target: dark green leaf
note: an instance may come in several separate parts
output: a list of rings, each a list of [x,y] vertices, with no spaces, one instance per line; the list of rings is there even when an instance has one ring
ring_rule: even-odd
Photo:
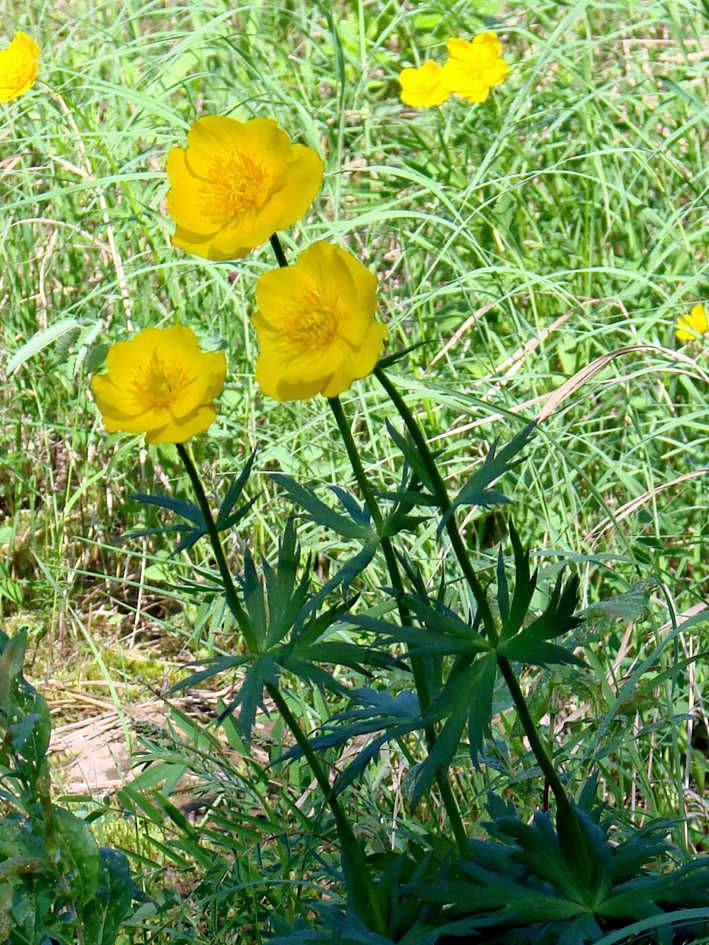
[[[489,731],[492,712],[493,693],[497,672],[497,661],[495,653],[490,653],[474,664],[478,669],[475,697],[471,700],[468,718],[468,736],[471,759],[474,765],[478,767],[478,757],[482,750],[484,737]]]
[[[117,935],[131,911],[133,898],[144,898],[133,882],[127,858],[124,854],[110,849],[102,848],[100,852],[100,862],[97,887],[94,896],[85,906],[82,915],[84,945],[113,945]]]
[[[343,537],[367,540],[372,538],[373,532],[371,526],[364,525],[360,522],[336,512],[316,497],[314,493],[309,489],[296,483],[291,477],[280,473],[271,473],[271,479],[282,486],[296,503],[307,512],[312,521],[331,529]]]
[[[84,821],[78,818],[66,809],[53,806],[54,829],[58,840],[60,855],[59,866],[71,897],[78,905],[85,905],[94,895],[98,884],[100,856],[98,846],[89,828]]]
[[[521,458],[517,458],[519,453],[528,443],[536,429],[536,420],[517,434],[510,442],[498,450],[499,440],[495,440],[491,446],[481,468],[474,473],[461,488],[452,503],[450,508],[442,517],[438,527],[438,534],[440,535],[449,518],[458,507],[471,505],[486,506],[510,502],[505,496],[488,488],[494,481],[521,462]]]
[[[254,450],[239,475],[234,479],[225,496],[220,506],[215,523],[218,530],[224,530],[234,523],[233,516],[230,522],[230,514],[234,506],[238,500],[244,487],[250,476],[256,454]],[[254,499],[252,499],[248,507],[253,503]]]
[[[174,512],[203,529],[206,529],[203,514],[197,505],[190,501],[176,499],[168,496],[153,495],[138,493],[130,496],[143,504],[152,505],[168,509]]]

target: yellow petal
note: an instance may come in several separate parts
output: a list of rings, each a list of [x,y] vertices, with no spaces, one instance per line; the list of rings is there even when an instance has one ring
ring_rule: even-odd
[[[433,60],[428,60],[418,69],[407,68],[401,71],[400,78],[400,83],[402,87],[401,98],[404,103],[416,107],[433,107],[441,104],[448,98],[449,92],[440,84],[440,67]]]
[[[351,351],[346,355],[333,373],[322,393],[328,397],[337,396],[350,387],[355,380],[368,376],[374,369],[381,352],[384,339],[387,333],[385,326],[378,323],[373,323],[363,344],[355,351]]]
[[[186,154],[183,149],[175,147],[170,150],[166,166],[170,187],[167,197],[167,207],[170,217],[182,228],[208,236],[214,234],[217,230],[212,217],[204,213],[204,195],[200,192],[205,187],[204,179],[198,177],[189,169],[186,159]]]
[[[256,299],[259,311],[254,315],[254,324],[272,331],[279,331],[283,329],[286,319],[293,314],[294,301],[317,289],[311,274],[303,271],[300,265],[270,270],[261,275],[256,285]]]
[[[201,407],[188,416],[180,419],[173,417],[166,425],[147,432],[146,437],[147,442],[151,444],[160,443],[179,443],[184,442],[193,436],[206,431],[216,418],[216,410],[211,404]]]
[[[7,49],[0,51],[0,102],[10,101],[22,95],[34,85],[38,71],[38,64],[40,57],[40,50],[36,43],[25,33],[18,30]]]

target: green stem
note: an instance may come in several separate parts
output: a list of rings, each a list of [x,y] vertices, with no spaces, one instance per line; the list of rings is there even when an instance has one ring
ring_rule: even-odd
[[[349,879],[356,891],[360,904],[366,902],[380,934],[389,935],[372,879],[362,852],[338,801],[332,794],[329,781],[307,739],[277,688],[267,682],[266,687],[306,758],[335,819],[342,849],[350,864]],[[200,477],[184,444],[177,443],[177,450],[190,479],[205,521],[207,531],[222,579],[228,604],[238,622],[251,653],[258,654],[258,645],[242,607],[239,602],[232,576],[228,566],[221,542]]]
[[[343,852],[348,860],[348,880],[355,885],[360,885],[376,927],[377,932],[388,937],[388,930],[377,894],[362,850],[337,798],[333,793],[327,776],[307,738],[277,687],[270,683],[266,683],[266,688],[308,762],[325,800],[330,808],[336,822]]]
[[[274,233],[270,238],[270,242],[276,256],[279,267],[284,268],[288,267],[288,263],[281,243],[276,233]]]
[[[571,814],[572,809],[564,788],[544,748],[528,709],[524,695],[510,663],[506,658],[498,655],[497,662],[511,694],[524,729],[536,759],[554,794],[559,808]],[[441,514],[449,513],[451,504],[446,488],[424,436],[405,402],[381,367],[376,367],[374,373],[386,391],[403,420],[415,444],[428,474]],[[448,514],[446,528],[455,554],[478,604],[489,639],[495,647],[499,641],[499,637],[485,592],[473,568],[456,524],[454,515]],[[573,822],[577,823],[574,815]]]
[[[183,443],[176,443],[177,451],[191,481],[198,503],[203,515],[209,538],[221,577],[228,606],[238,623],[250,652],[255,654],[259,652],[258,643],[251,629],[245,613],[239,602],[232,576],[225,556],[219,535],[201,480],[187,449]]]
[[[392,585],[397,592],[397,604],[402,625],[410,625],[411,621],[410,614],[404,598],[404,589],[395,553],[390,539],[382,534],[384,521],[375,496],[369,485],[350,427],[346,420],[340,400],[337,396],[328,400],[347,452],[356,479],[379,536]],[[467,835],[454,794],[446,777],[442,776],[437,779],[442,799],[450,821],[461,856],[467,859],[471,858],[470,849]],[[430,707],[430,699],[423,660],[419,657],[411,656],[411,666],[421,709],[423,713]],[[434,726],[429,724],[424,729],[429,752],[435,743],[436,735]]]
[[[381,367],[377,366],[373,372],[386,391],[404,422],[418,450],[419,454],[428,474],[440,512],[444,514],[449,512],[451,505],[446,488],[423,434],[404,401]],[[476,600],[488,638],[495,647],[498,642],[498,636],[493,615],[485,591],[472,566],[453,515],[449,514],[445,526],[456,557]]]

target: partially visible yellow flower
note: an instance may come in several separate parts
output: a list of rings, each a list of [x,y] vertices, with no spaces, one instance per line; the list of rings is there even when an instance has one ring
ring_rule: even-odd
[[[697,334],[704,335],[709,331],[709,321],[703,305],[697,304],[691,309],[690,313],[682,316],[678,319],[676,331],[677,340],[686,341],[696,340]]]
[[[401,72],[399,80],[402,88],[401,99],[404,103],[416,107],[436,107],[446,101],[449,96],[450,92],[441,85],[440,76],[441,68],[432,60],[428,60],[419,68],[406,68]]]
[[[188,327],[173,326],[166,329],[150,328],[143,330],[129,340],[115,343],[107,353],[108,373],[92,377],[92,390],[108,432],[146,433],[147,443],[180,443],[199,433],[204,432],[216,418],[216,411],[212,401],[222,392],[226,368],[225,352],[202,352],[194,332]]]
[[[196,255],[214,260],[226,260],[243,257],[254,248],[264,243],[277,231],[295,223],[306,213],[321,186],[325,166],[316,152],[307,146],[291,143],[287,134],[271,119],[257,118],[244,122],[221,116],[207,116],[196,120],[188,133],[186,149],[176,147],[169,150],[167,169],[170,185],[167,201],[168,212],[178,226],[171,243]]]
[[[34,85],[37,75],[40,56],[40,50],[37,44],[24,32],[18,31],[11,42],[7,49],[0,51],[0,102],[9,101],[22,95]]]
[[[501,83],[508,71],[507,63],[500,57],[501,45],[495,33],[485,32],[475,36],[471,42],[459,39],[450,39],[447,45],[449,60],[441,69],[440,80],[443,87],[465,98],[472,103],[484,101],[488,96],[490,88]]]
[[[354,380],[364,377],[374,369],[386,334],[385,326],[374,321],[377,305],[377,279],[352,254],[322,241],[314,244],[300,254],[294,266],[268,271],[259,278],[256,288],[258,311],[253,318],[261,348],[255,371],[256,378],[263,392],[279,401],[306,400],[320,393],[332,398],[349,388]]]

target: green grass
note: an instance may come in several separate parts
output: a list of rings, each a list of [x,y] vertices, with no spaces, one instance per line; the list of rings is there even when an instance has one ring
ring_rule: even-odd
[[[322,400],[284,406],[262,398],[252,375],[258,347],[250,325],[256,277],[275,263],[267,245],[232,268],[188,256],[170,246],[165,159],[198,115],[274,116],[293,138],[318,149],[326,161],[325,183],[309,217],[281,237],[290,256],[321,237],[350,248],[377,274],[390,351],[424,342],[393,369],[393,376],[436,447],[451,487],[475,469],[496,436],[506,441],[548,404],[552,405],[520,468],[501,484],[514,503],[509,514],[545,573],[565,560],[579,570],[589,617],[583,632],[592,667],[526,679],[539,718],[553,705],[559,755],[581,777],[599,765],[605,796],[628,817],[689,815],[681,842],[704,851],[706,740],[689,746],[687,712],[699,713],[693,732],[707,730],[701,696],[706,680],[705,662],[678,663],[709,649],[703,622],[675,633],[679,614],[707,600],[707,348],[701,341],[677,348],[673,325],[696,301],[709,301],[707,144],[708,11],[691,0],[491,4],[397,3],[279,4],[208,2],[10,2],[0,24],[8,36],[21,27],[43,48],[35,91],[3,107],[0,234],[3,376],[9,359],[35,334],[70,318],[77,324],[2,380],[0,479],[0,613],[10,626],[33,627],[39,665],[50,659],[55,678],[71,680],[83,655],[88,623],[100,648],[116,650],[100,672],[134,682],[139,669],[123,670],[121,651],[140,641],[148,655],[185,660],[231,649],[236,641],[209,606],[179,605],[180,592],[160,581],[163,539],[115,542],[144,518],[131,493],[189,490],[171,447],[145,449],[139,438],[106,435],[89,395],[88,372],[97,348],[143,327],[185,322],[206,339],[224,339],[230,367],[218,423],[193,448],[213,493],[259,449],[251,494],[261,494],[229,550],[238,569],[246,546],[271,558],[291,505],[267,473],[279,469],[312,484],[351,482],[347,458]],[[482,106],[451,100],[439,110],[408,110],[398,101],[398,70],[445,54],[446,39],[496,29],[512,70]],[[400,469],[384,423],[391,411],[375,380],[357,382],[344,400],[366,463],[384,489],[394,486]],[[489,784],[506,778],[523,808],[540,803],[540,783],[522,777],[527,747],[505,713],[494,733],[507,744],[498,766],[459,773],[472,808]],[[400,803],[398,784],[406,759],[381,759],[361,790],[372,813],[362,829],[386,847],[395,805],[401,834],[422,829]],[[304,832],[295,851],[267,843],[263,872],[284,915],[295,909],[294,877],[304,862],[319,882]],[[465,535],[488,579],[508,513],[474,511]],[[300,538],[326,578],[347,546],[305,524]],[[275,810],[297,822],[293,803],[310,781],[304,767],[272,773],[284,791]],[[432,582],[446,565],[431,525],[409,540]],[[251,910],[265,891],[246,876],[232,876],[235,901]],[[360,585],[366,605],[388,579],[377,563]],[[176,564],[179,583],[194,565],[211,568],[205,547]],[[563,382],[604,355],[597,370],[568,390]],[[314,726],[329,713],[319,700],[305,708]],[[251,865],[260,828],[242,840]],[[269,793],[258,775],[253,790],[261,800]],[[191,760],[205,785],[215,777]],[[657,685],[647,680],[677,664]],[[242,789],[230,783],[229,805]]]

